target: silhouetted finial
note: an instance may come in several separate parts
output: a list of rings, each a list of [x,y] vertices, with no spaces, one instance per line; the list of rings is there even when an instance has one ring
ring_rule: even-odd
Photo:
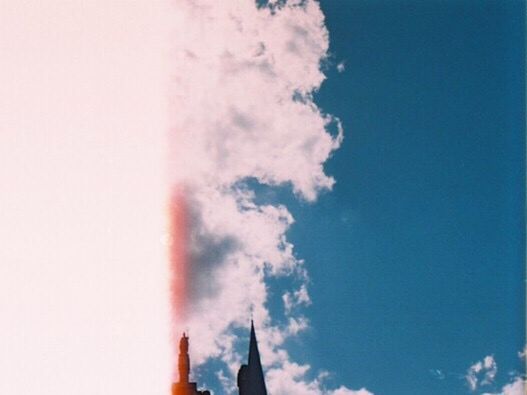
[[[185,333],[183,333],[182,337],[181,337],[179,345],[180,353],[183,354],[187,354],[189,349],[189,345],[188,336],[187,337]]]

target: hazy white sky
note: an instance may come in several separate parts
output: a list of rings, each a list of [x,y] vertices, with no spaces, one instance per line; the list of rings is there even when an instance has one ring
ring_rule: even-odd
[[[170,24],[171,10],[165,2],[137,1],[1,1],[0,6],[0,321],[0,393],[13,395],[36,394],[167,394],[170,383],[169,311],[167,258],[162,239],[165,231],[167,98]]]

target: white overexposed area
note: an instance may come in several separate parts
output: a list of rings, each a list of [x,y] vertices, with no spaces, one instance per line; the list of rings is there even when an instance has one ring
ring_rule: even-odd
[[[135,395],[168,394],[171,378],[170,314],[168,290],[168,259],[163,239],[166,231],[168,100],[172,11],[168,2],[144,1],[5,1],[0,3],[0,393],[12,395],[121,394]]]

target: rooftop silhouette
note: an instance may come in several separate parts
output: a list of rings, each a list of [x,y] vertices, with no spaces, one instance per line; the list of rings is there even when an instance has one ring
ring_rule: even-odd
[[[267,395],[264,376],[260,358],[254,325],[253,321],[251,320],[250,340],[249,347],[248,363],[241,366],[239,370],[237,380],[239,391],[239,395]],[[189,343],[189,337],[183,332],[179,345],[178,367],[179,381],[172,384],[172,395],[210,395],[210,390],[197,390],[197,383],[189,381],[190,372]]]

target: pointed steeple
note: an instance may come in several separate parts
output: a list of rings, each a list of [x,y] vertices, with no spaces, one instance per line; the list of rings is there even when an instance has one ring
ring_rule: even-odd
[[[251,326],[249,350],[248,364],[241,367],[238,374],[238,379],[239,395],[267,395],[263,371],[261,363],[253,321],[251,319]]]
[[[251,326],[250,339],[249,350],[248,365],[257,371],[261,377],[263,382],[263,373],[258,347],[253,321],[251,319]]]

